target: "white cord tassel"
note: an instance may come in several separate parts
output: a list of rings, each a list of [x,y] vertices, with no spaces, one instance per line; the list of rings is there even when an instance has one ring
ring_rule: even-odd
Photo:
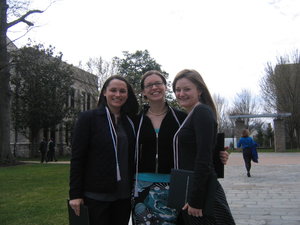
[[[143,116],[142,114],[140,121],[138,129],[136,138],[135,155],[136,166],[135,177],[134,193],[134,197],[138,197],[138,170],[139,154],[139,141],[140,131],[143,120]]]
[[[117,134],[114,127],[110,114],[110,113],[107,107],[106,108],[106,113],[109,124],[110,130],[111,135],[114,147],[115,156],[116,162],[117,181],[120,181],[121,179],[120,171],[119,166],[117,150],[118,143],[117,142]]]

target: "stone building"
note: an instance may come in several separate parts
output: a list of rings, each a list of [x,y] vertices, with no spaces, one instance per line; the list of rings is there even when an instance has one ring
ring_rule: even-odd
[[[66,155],[70,153],[70,149],[72,134],[73,127],[76,121],[77,115],[79,112],[91,109],[96,107],[98,99],[99,94],[98,85],[98,77],[79,68],[72,66],[71,69],[73,72],[73,84],[71,90],[68,94],[68,98],[66,104],[65,102],[66,107],[70,107],[74,113],[72,117],[64,119],[62,123],[50,129],[40,131],[40,140],[44,137],[48,140],[53,137],[56,147],[56,155]],[[29,139],[14,130],[13,126],[11,126],[11,136],[10,134],[11,149],[13,153],[16,157],[30,157],[30,150],[29,152],[30,144]],[[8,50],[11,52],[18,49],[12,42],[8,46]],[[13,75],[13,69],[12,72]]]

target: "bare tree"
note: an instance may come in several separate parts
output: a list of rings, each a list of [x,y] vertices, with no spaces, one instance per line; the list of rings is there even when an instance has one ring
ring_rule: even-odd
[[[250,90],[244,89],[239,93],[237,93],[234,99],[233,104],[233,105],[230,110],[230,115],[243,115],[256,114],[259,112],[259,108],[258,106],[256,97],[253,96]],[[243,118],[246,127],[251,130],[252,126],[251,125],[252,121],[254,124],[256,119],[245,118],[244,120]]]
[[[101,89],[104,83],[107,78],[113,75],[116,75],[118,68],[116,63],[113,58],[111,61],[108,61],[104,60],[101,56],[98,58],[89,58],[88,62],[86,63],[87,69],[87,71],[94,74],[98,76],[98,87]]]
[[[20,23],[23,23],[30,27],[34,25],[32,22],[27,19],[29,15],[37,13],[41,13],[44,11],[38,10],[30,10],[25,13],[20,15],[15,19],[9,22],[7,20],[8,10],[12,10],[12,6],[7,3],[14,3],[15,1],[0,0],[0,106],[1,104],[0,111],[0,163],[14,163],[14,158],[10,150],[10,105],[11,97],[10,80],[11,74],[10,76],[9,59],[7,49],[7,33],[8,29]],[[15,16],[17,15],[17,7],[16,10],[13,11]]]
[[[268,63],[265,69],[265,75],[262,79],[260,83],[261,90],[263,99],[265,103],[265,110],[278,113],[287,112],[293,113],[292,115],[286,119],[288,132],[290,140],[291,146],[292,147],[294,141],[298,149],[300,145],[300,76],[300,53],[297,49],[295,52],[290,55],[282,56],[277,58],[277,63],[274,68],[271,63]]]
[[[224,132],[226,137],[231,135],[232,123],[229,119],[228,114],[229,116],[229,111],[228,104],[225,98],[224,98],[219,95],[215,95],[214,93],[213,97],[218,115],[218,132]]]

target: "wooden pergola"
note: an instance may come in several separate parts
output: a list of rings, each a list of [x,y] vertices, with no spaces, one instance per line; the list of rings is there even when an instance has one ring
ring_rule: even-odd
[[[275,152],[281,152],[286,150],[285,141],[285,127],[283,119],[287,117],[291,116],[291,113],[279,113],[277,114],[255,114],[257,115],[251,114],[233,115],[229,116],[230,119],[234,119],[235,121],[235,136],[238,140],[241,136],[242,130],[245,129],[245,125],[243,121],[240,119],[249,118],[275,118],[273,119],[274,125],[274,136]]]

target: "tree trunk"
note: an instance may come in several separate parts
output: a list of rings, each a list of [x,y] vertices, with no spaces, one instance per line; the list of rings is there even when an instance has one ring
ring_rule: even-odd
[[[300,134],[299,136],[300,132],[300,129],[297,127],[295,131],[296,131],[296,137],[297,149],[300,149]]]
[[[18,131],[16,128],[14,132],[15,132],[15,136],[14,134],[15,138],[14,143],[13,156],[16,157],[17,155],[18,145],[17,147],[18,137]]]
[[[14,158],[11,152],[10,147],[10,101],[11,97],[10,84],[10,75],[8,62],[7,43],[7,39],[6,35],[7,31],[7,10],[8,6],[5,0],[0,0],[0,107],[0,163],[14,163]]]
[[[63,138],[63,129],[64,131],[63,126],[61,123],[59,126],[59,138],[58,136],[59,140],[59,144],[58,146],[59,152],[59,156],[60,156],[64,155],[64,151]]]

